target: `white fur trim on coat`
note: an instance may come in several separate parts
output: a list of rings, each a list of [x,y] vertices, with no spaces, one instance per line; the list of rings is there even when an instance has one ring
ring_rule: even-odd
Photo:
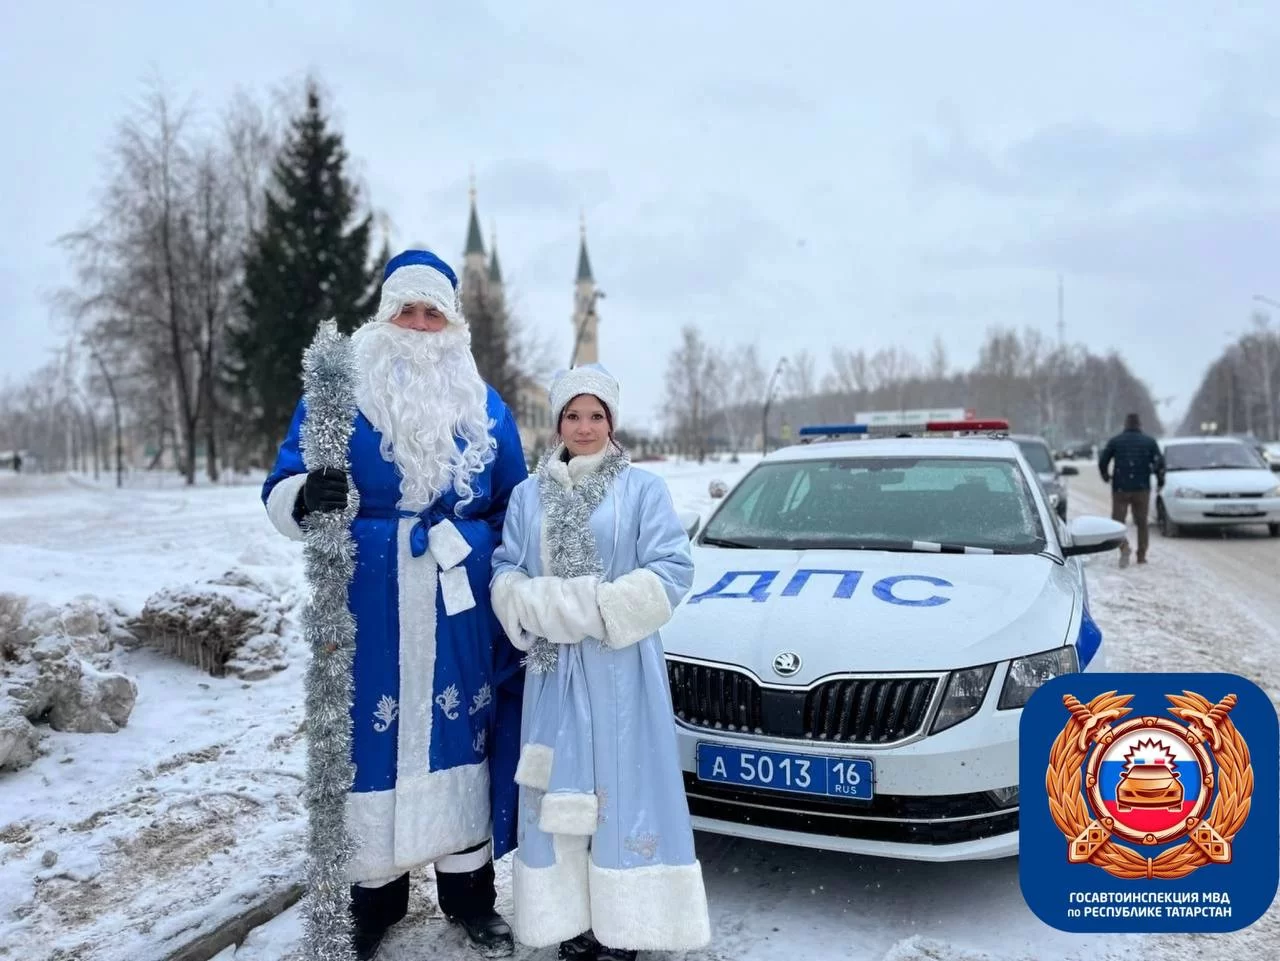
[[[527,635],[520,623],[517,589],[521,583],[529,580],[528,574],[518,570],[510,570],[497,575],[491,582],[491,604],[500,624],[511,643],[519,650],[528,651],[533,641],[532,635]]]
[[[660,577],[646,569],[637,569],[610,582],[600,583],[597,592],[598,608],[606,629],[604,639],[612,649],[620,649],[631,645],[649,636],[666,624],[672,614],[672,608]]]
[[[472,609],[477,605],[471,589],[468,573],[465,567],[456,567],[451,569],[441,571],[439,578],[442,600],[446,615],[451,616]]]
[[[600,942],[611,947],[645,950],[685,951],[705,947],[710,941],[710,922],[700,862],[687,865],[660,865],[609,870],[590,863],[588,884],[590,893],[592,930]]]
[[[541,800],[538,828],[545,834],[590,836],[594,834],[598,826],[598,798],[593,794],[574,792],[545,793]]]
[[[522,748],[514,779],[517,784],[538,791],[546,791],[549,785],[554,754],[554,749],[547,745],[527,742]]]
[[[283,478],[275,485],[267,499],[267,509],[269,517],[273,524],[281,533],[294,540],[303,541],[305,537],[303,529],[294,519],[293,514],[297,499],[306,481],[307,474],[303,473]]]
[[[591,927],[591,909],[588,888],[588,851],[585,837],[557,836],[553,838],[555,863],[546,867],[530,867],[521,858],[518,851],[514,858],[512,882],[513,892],[513,914],[511,922],[515,938],[522,944],[536,948],[549,946],[582,934]]]

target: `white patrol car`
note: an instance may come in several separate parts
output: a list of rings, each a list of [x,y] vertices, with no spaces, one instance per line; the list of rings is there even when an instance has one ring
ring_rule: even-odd
[[[1048,504],[1035,473],[999,421],[924,424],[909,437],[854,439],[866,426],[805,428],[800,435],[819,440],[775,451],[746,474],[693,537],[695,584],[663,633],[686,792],[696,829],[777,842],[898,858],[929,860],[986,859],[1018,852],[1018,736],[1021,707],[1040,684],[1061,673],[1102,670],[1101,633],[1089,614],[1084,573],[1078,555],[1118,548],[1125,527],[1109,519],[1080,516],[1065,525]]]

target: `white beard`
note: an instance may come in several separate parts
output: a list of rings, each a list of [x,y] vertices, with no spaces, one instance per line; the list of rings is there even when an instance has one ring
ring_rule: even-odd
[[[470,350],[470,331],[452,323],[440,332],[409,331],[387,322],[373,321],[359,328],[352,337],[358,371],[357,400],[360,409],[382,436],[380,451],[384,459],[395,464],[401,475],[401,509],[421,512],[452,486],[463,505],[474,498],[471,482],[493,458],[495,444],[486,407],[487,391]],[[460,450],[456,438],[464,440]]]

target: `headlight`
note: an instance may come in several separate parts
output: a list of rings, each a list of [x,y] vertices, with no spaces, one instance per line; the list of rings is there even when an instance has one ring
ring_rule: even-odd
[[[995,664],[953,672],[950,676],[943,701],[930,733],[937,733],[963,721],[977,712],[985,697],[995,666]]]
[[[1177,498],[1199,499],[1205,496],[1202,492],[1196,489],[1184,487],[1180,487],[1173,490],[1173,496]]]
[[[1276,486],[1269,491],[1263,496],[1270,497],[1280,497],[1280,485]]]
[[[1064,674],[1075,673],[1079,668],[1077,651],[1074,646],[1069,645],[1011,661],[997,707],[1002,710],[1023,707],[1035,691],[1042,685],[1053,678]]]

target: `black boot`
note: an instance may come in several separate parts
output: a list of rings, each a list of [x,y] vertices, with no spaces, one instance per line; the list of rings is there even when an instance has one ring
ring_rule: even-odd
[[[409,889],[408,873],[381,887],[373,888],[351,885],[351,911],[353,926],[353,948],[357,961],[373,961],[390,926],[402,919],[407,913]]]
[[[597,961],[600,945],[591,932],[589,931],[560,943],[557,956],[560,961]]]
[[[596,961],[636,961],[638,955],[638,951],[634,949],[623,949],[606,947],[602,945],[598,950],[595,956]]]
[[[464,873],[455,873],[436,870],[437,896],[442,913],[451,921],[464,929],[471,945],[486,957],[496,958],[510,956],[514,950],[514,941],[510,925],[495,911],[494,864],[490,861],[478,870]]]

